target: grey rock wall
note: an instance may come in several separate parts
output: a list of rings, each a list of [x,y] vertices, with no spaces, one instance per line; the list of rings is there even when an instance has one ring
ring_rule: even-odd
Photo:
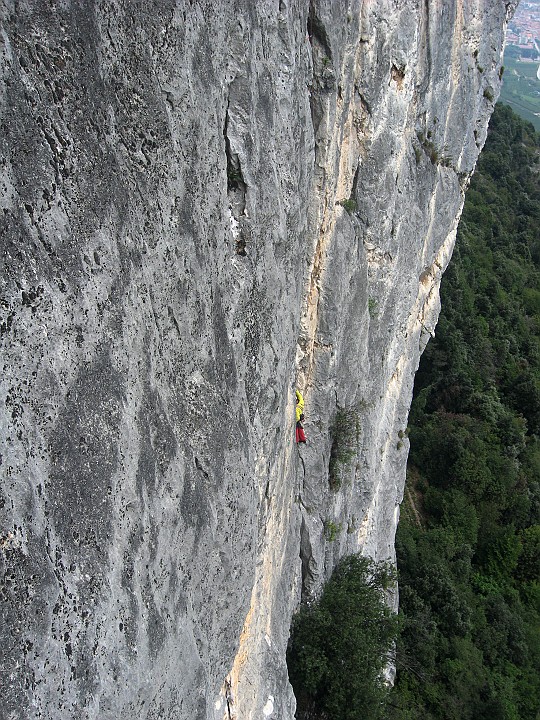
[[[3,0],[0,42],[0,363],[0,562],[2,719],[293,718],[295,705],[284,662],[290,619],[301,595],[316,594],[342,553],[361,550],[377,558],[391,558],[407,455],[406,425],[414,370],[438,315],[438,282],[450,256],[464,191],[481,147],[498,86],[504,21],[512,6],[497,0],[426,2],[308,0],[215,1]],[[332,490],[328,482],[333,423],[339,407],[358,423],[354,460],[342,467],[342,487]],[[299,450],[294,443],[294,385],[305,391],[308,444]]]

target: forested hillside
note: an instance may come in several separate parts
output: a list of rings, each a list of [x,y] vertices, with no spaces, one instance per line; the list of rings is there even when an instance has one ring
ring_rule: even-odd
[[[393,694],[393,719],[532,720],[540,716],[540,266],[540,136],[506,106],[497,106],[491,121],[489,136],[467,195],[454,256],[442,284],[442,311],[435,338],[427,347],[417,377],[410,422],[411,445],[406,496],[397,538],[400,597],[401,633],[397,654],[397,681]]]

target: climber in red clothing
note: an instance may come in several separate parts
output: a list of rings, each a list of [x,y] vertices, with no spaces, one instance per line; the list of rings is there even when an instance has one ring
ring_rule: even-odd
[[[306,443],[306,438],[303,427],[302,422],[304,418],[303,410],[304,408],[304,400],[302,395],[297,389],[296,392],[296,435],[296,443]]]

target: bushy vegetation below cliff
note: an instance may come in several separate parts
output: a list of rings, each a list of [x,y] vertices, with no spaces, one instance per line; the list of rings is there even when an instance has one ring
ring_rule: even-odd
[[[353,555],[343,558],[325,587],[319,600],[303,604],[293,621],[287,659],[290,679],[297,699],[297,718],[304,720],[354,720],[361,717],[367,720],[384,719],[389,690],[384,680],[384,670],[390,660],[397,633],[396,617],[389,607],[384,594],[395,585],[395,573],[392,567],[384,563],[376,564],[367,558]]]
[[[536,720],[540,712],[540,404],[540,136],[506,106],[497,106],[491,121],[489,136],[467,195],[453,260],[444,278],[441,292],[442,310],[436,337],[428,346],[419,368],[410,418],[411,447],[406,496],[396,542],[399,569],[401,633],[397,651],[397,682],[390,699],[392,720],[483,720]]]

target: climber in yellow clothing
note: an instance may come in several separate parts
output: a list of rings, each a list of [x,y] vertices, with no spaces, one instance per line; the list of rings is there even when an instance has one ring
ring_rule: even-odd
[[[302,394],[296,389],[296,443],[306,443],[306,438],[303,427],[302,422],[304,418],[304,400]]]

